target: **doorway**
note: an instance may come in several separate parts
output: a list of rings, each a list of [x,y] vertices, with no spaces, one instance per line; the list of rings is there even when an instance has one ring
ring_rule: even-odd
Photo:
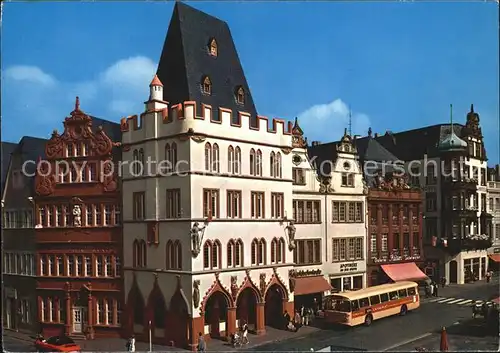
[[[272,327],[279,328],[283,328],[283,316],[284,312],[283,308],[284,294],[280,286],[274,283],[267,291],[265,298],[265,324]],[[289,313],[290,316],[293,317],[294,313]]]
[[[73,310],[73,333],[82,333],[83,331],[84,313],[84,309],[81,307],[74,307]]]
[[[455,285],[458,281],[458,265],[457,261],[453,260],[451,260],[449,266],[449,282],[451,283],[455,283]]]

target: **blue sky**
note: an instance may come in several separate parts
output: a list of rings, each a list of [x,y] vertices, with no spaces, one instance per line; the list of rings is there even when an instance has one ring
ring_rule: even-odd
[[[449,103],[454,105],[455,122],[463,123],[472,102],[480,115],[490,164],[499,163],[499,68],[498,5],[493,2],[446,3],[350,2],[287,3],[281,2],[197,2],[192,5],[229,23],[258,111],[262,115],[292,119],[297,115],[309,140],[332,141],[338,139],[347,125],[348,105],[352,111],[354,134],[366,135],[368,125],[376,132],[397,131],[449,121]],[[54,128],[62,129],[62,120],[73,108],[75,96],[80,95],[82,109],[88,113],[109,120],[118,121],[121,117],[139,113],[148,94],[148,85],[155,71],[172,12],[173,2],[92,2],[41,2],[37,3],[6,3],[3,10],[2,45],[2,141],[16,141],[24,135],[47,137]]]

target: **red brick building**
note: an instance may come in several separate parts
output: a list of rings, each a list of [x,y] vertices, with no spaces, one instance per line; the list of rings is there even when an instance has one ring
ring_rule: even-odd
[[[64,121],[64,131],[61,135],[55,130],[45,148],[46,160],[39,160],[35,181],[35,204],[37,282],[36,287],[40,328],[44,335],[65,334],[74,336],[85,335],[90,338],[97,336],[118,336],[120,332],[123,301],[121,259],[122,248],[121,207],[121,198],[116,168],[112,171],[120,155],[116,142],[120,137],[119,124],[92,117],[80,110],[78,97],[73,112]]]

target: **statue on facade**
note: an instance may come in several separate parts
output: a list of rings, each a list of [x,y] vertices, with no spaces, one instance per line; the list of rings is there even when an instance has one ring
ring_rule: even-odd
[[[81,225],[81,209],[80,205],[75,205],[74,204],[72,214],[73,212],[73,225],[76,227],[80,227]]]
[[[195,222],[192,227],[190,231],[191,238],[192,242],[192,253],[195,258],[199,253],[200,253],[202,241],[203,241],[204,229],[205,231],[206,226],[200,227],[199,223]]]
[[[292,219],[286,227],[285,226],[285,231],[287,232],[289,243],[289,249],[290,251],[294,249],[295,249],[295,241],[296,227],[294,226],[294,222]]]

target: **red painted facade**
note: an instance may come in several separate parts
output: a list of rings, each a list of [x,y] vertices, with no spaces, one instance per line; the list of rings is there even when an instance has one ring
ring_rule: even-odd
[[[422,194],[420,189],[409,188],[406,184],[399,186],[389,183],[382,183],[378,187],[370,188],[367,196],[368,208],[368,222],[367,247],[368,251],[367,268],[367,277],[369,286],[385,283],[389,281],[380,265],[413,262],[422,269],[424,260],[422,236],[422,207]]]
[[[38,160],[35,181],[35,202],[37,282],[38,317],[43,335],[64,334],[92,338],[102,336],[119,336],[121,327],[123,302],[121,256],[122,251],[121,198],[116,170],[117,143],[113,142],[101,126],[93,126],[95,119],[81,111],[77,97],[74,111],[64,121],[64,131],[61,135],[55,130],[46,145],[46,160]],[[108,123],[106,128],[112,128],[114,124]]]

